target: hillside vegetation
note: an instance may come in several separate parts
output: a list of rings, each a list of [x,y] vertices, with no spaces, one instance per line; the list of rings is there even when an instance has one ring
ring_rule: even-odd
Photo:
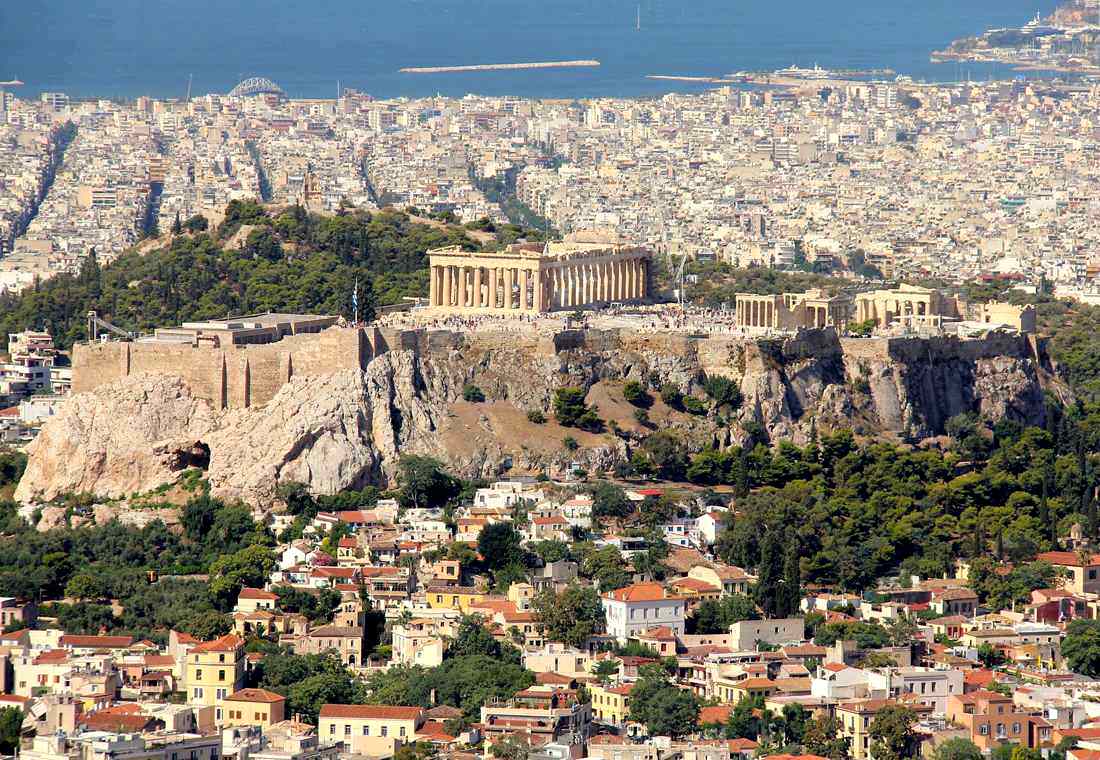
[[[460,227],[439,227],[412,223],[404,213],[351,214],[325,217],[308,214],[296,206],[274,217],[257,204],[233,201],[221,226],[215,231],[175,236],[167,246],[144,255],[132,250],[104,267],[91,254],[78,274],[62,274],[19,294],[0,295],[0,335],[31,328],[48,330],[62,348],[86,337],[86,315],[89,310],[127,330],[145,331],[179,322],[270,311],[335,314],[352,317],[352,293],[358,281],[359,317],[370,320],[379,304],[397,303],[405,296],[427,296],[426,250],[455,244],[474,251],[479,245]],[[239,249],[226,246],[243,225],[253,226]]]

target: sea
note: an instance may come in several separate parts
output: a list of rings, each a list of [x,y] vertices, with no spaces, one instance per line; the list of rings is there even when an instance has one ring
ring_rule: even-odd
[[[547,98],[652,97],[673,91],[697,91],[712,85],[649,79],[646,75],[713,76],[794,66],[839,69],[889,68],[920,81],[1022,77],[1004,65],[931,63],[928,54],[957,38],[995,27],[1018,26],[1053,9],[1057,0],[613,0],[0,0],[0,80],[21,79],[20,98],[56,90],[80,98],[184,97],[190,80],[193,95],[228,92],[240,79],[259,75],[274,80],[293,98],[335,97],[338,87],[353,88],[380,98],[475,94]],[[600,67],[427,74],[399,73],[402,67],[450,66],[578,59],[599,59]]]

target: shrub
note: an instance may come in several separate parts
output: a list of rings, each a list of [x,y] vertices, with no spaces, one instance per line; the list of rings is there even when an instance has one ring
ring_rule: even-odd
[[[633,417],[638,423],[644,426],[648,426],[650,422],[649,416],[647,411],[639,408],[634,410]]]
[[[734,409],[739,408],[743,399],[740,389],[734,382],[728,378],[720,376],[706,378],[704,385],[704,389],[707,395],[713,399],[719,406],[726,405]]]
[[[562,441],[564,448],[569,451],[575,451],[578,449],[579,445],[575,438],[571,436],[566,436]]]
[[[468,402],[477,403],[484,402],[485,398],[484,394],[478,386],[471,384],[466,384],[463,389],[463,399]]]
[[[623,388],[623,394],[624,400],[633,405],[639,407],[649,407],[652,402],[652,398],[639,381],[628,381]]]
[[[660,390],[660,394],[663,402],[667,405],[672,408],[678,409],[682,408],[683,400],[683,395],[678,387],[670,383],[665,383]]]
[[[527,418],[529,422],[536,424],[544,424],[546,421],[546,416],[541,410],[531,410],[527,412]]]
[[[707,413],[707,408],[705,404],[697,398],[691,396],[687,396],[682,399],[684,409],[689,413],[695,415],[703,415]]]

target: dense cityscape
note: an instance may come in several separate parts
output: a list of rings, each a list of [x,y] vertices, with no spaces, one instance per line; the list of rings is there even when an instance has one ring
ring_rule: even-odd
[[[0,663],[0,758],[75,760],[1100,760],[1100,129],[1094,1],[1070,0],[1047,17],[953,42],[933,59],[1001,62],[1058,75],[928,83],[894,72],[801,68],[680,79],[707,86],[645,98],[413,97],[382,99],[338,84],[330,99],[295,97],[269,78],[243,75],[232,91],[167,98],[86,98],[0,81]],[[412,76],[579,76],[603,65],[593,57],[404,68]]]

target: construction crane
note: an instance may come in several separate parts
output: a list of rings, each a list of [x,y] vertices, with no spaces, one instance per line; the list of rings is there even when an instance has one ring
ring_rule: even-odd
[[[93,310],[87,313],[88,325],[88,334],[93,342],[100,340],[100,329],[117,334],[125,340],[133,340],[136,334],[122,329],[109,322],[98,317],[97,312]]]

